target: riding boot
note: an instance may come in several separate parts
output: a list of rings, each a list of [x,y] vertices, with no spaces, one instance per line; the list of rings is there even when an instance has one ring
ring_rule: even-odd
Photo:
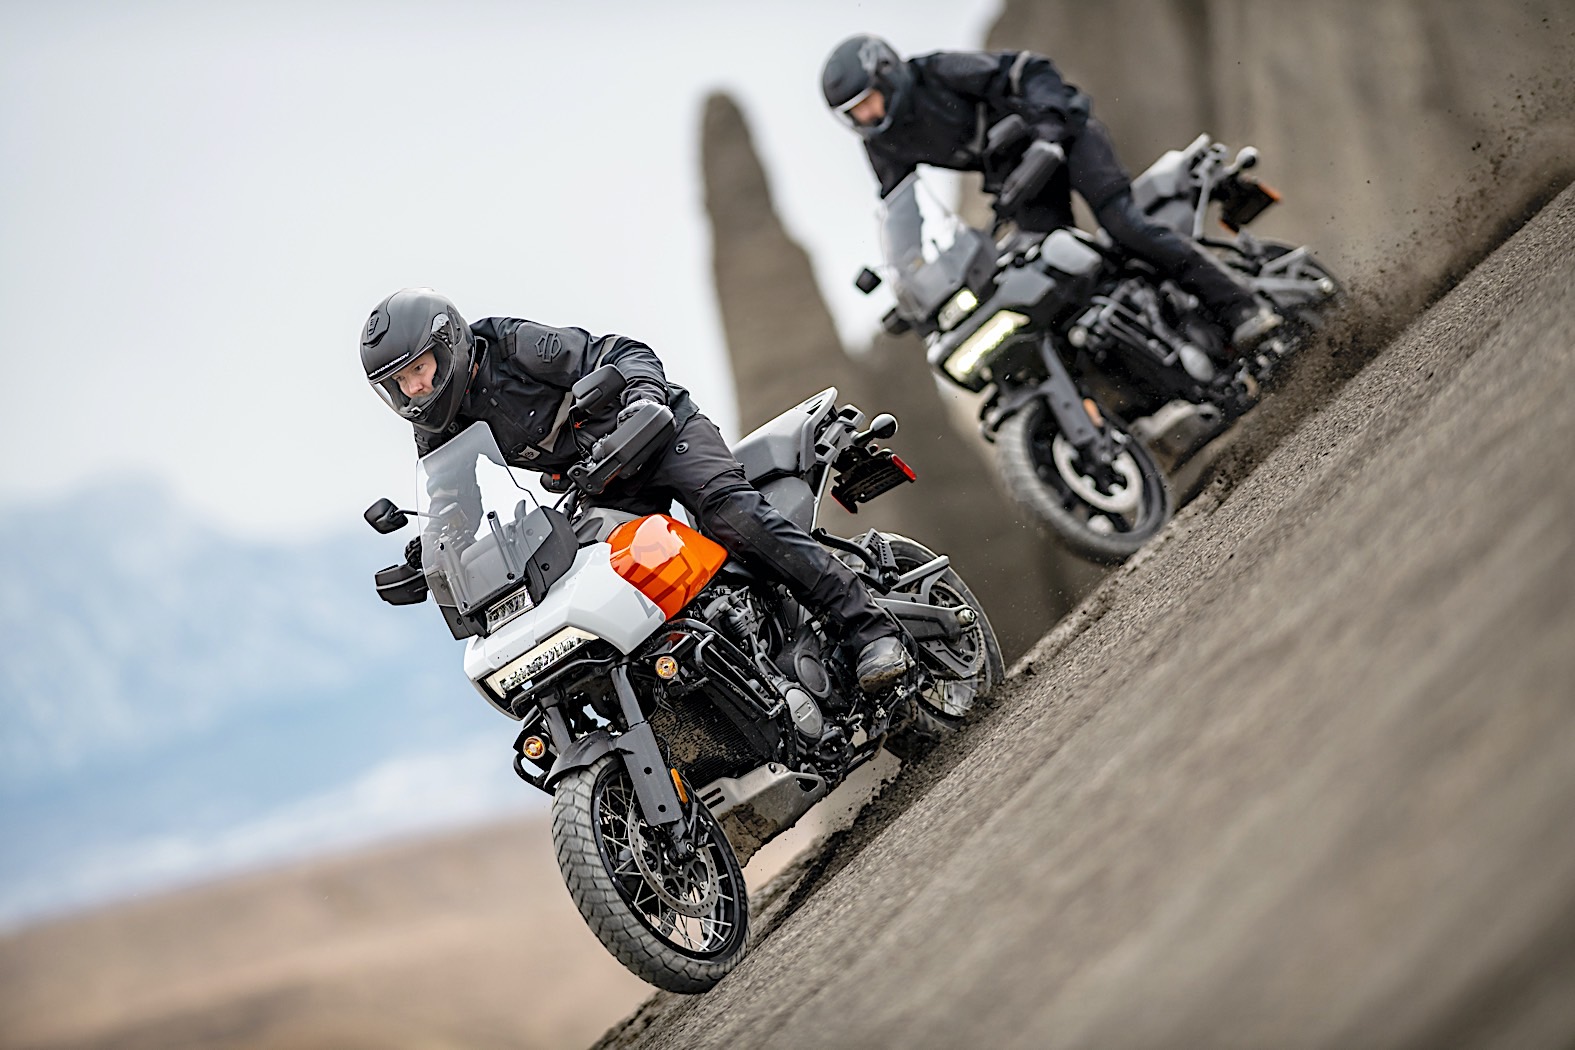
[[[1137,208],[1129,192],[1123,192],[1102,204],[1095,212],[1096,219],[1118,245],[1147,262],[1197,297],[1205,309],[1223,328],[1238,353],[1254,345],[1280,324],[1280,317],[1249,288],[1193,242],[1144,216]]]

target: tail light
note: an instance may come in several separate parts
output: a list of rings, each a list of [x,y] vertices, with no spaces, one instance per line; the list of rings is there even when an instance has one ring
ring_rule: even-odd
[[[609,538],[611,568],[662,609],[667,618],[673,617],[698,594],[726,560],[727,554],[723,547],[673,518],[658,514],[640,518],[617,527]]]

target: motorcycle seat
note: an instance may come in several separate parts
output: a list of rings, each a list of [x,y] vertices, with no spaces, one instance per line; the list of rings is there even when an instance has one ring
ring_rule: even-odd
[[[743,467],[746,479],[757,486],[774,478],[799,474],[812,462],[814,436],[819,426],[835,408],[837,392],[834,388],[828,388],[791,409],[768,421],[737,442],[731,450]]]

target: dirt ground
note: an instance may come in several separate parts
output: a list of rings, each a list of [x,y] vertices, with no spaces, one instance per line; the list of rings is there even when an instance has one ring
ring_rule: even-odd
[[[1243,443],[1169,534],[1117,573],[1017,666],[1017,676],[978,723],[896,782],[802,888],[774,930],[714,992],[694,998],[659,995],[599,1047],[1571,1046],[1575,1026],[1575,524],[1575,190],[1567,190],[1316,412],[1270,403],[1259,441]],[[1338,339],[1305,367],[1337,370]]]

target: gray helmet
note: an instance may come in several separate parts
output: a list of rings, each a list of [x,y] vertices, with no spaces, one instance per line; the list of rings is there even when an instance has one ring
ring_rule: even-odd
[[[407,288],[390,295],[373,310],[361,333],[360,355],[368,381],[389,406],[419,429],[440,434],[455,418],[467,387],[473,358],[474,338],[453,302],[428,288]],[[415,398],[405,396],[394,376],[428,350],[433,354],[436,367],[431,393]]]
[[[884,39],[866,34],[848,38],[834,48],[825,63],[822,75],[822,87],[827,105],[842,119],[866,138],[880,135],[890,128],[906,104],[913,81],[912,73],[896,51]],[[853,120],[850,111],[872,91],[879,91],[885,99],[885,116],[873,125],[860,125]]]

